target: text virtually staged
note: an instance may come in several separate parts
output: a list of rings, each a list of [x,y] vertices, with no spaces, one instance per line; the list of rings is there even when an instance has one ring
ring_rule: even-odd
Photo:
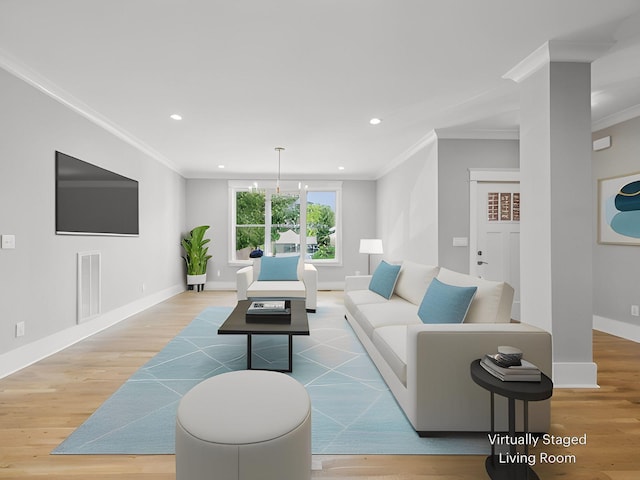
[[[535,448],[539,446],[543,449],[536,453],[506,452],[501,452],[496,454],[495,461],[500,464],[525,464],[532,466],[539,464],[576,464],[579,458],[578,451],[580,448],[586,446],[588,441],[586,433],[578,436],[559,436],[546,433],[540,436],[535,434],[529,433],[513,436],[505,434],[491,433],[487,435],[491,446],[523,446],[527,448]],[[544,450],[545,446],[562,447],[567,451],[564,453],[556,453],[552,454]]]

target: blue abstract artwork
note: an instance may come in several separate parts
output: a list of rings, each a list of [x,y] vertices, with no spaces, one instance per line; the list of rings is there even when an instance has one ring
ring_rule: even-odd
[[[619,244],[640,245],[640,173],[599,180],[599,243]]]

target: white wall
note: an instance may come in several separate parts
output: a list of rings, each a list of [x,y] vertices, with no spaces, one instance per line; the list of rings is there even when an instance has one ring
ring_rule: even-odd
[[[593,270],[594,274],[593,303],[596,328],[640,341],[640,318],[630,315],[631,305],[640,305],[640,281],[637,276],[640,271],[640,246],[597,244],[597,222],[593,221],[594,254]],[[593,152],[594,204],[594,220],[597,210],[597,197],[598,179],[606,178],[640,172],[640,116],[593,134],[593,139],[611,136],[611,147],[605,150]]]
[[[400,165],[379,179],[377,183],[376,213],[377,223],[376,229],[378,237],[383,239],[384,258],[393,262],[408,260],[434,265],[438,265],[438,144],[434,135],[434,141],[430,142]]]
[[[102,313],[123,312],[142,308],[184,288],[179,242],[184,226],[184,200],[185,182],[182,177],[4,70],[0,70],[0,90],[2,110],[0,117],[0,234],[13,234],[17,237],[15,250],[0,249],[0,355],[21,349],[22,360],[34,355],[39,347],[44,355],[48,343],[54,348],[78,337],[76,330],[91,334],[91,324],[100,325],[100,318],[76,327],[76,252],[99,250],[102,255]],[[139,181],[140,237],[60,236],[55,234],[54,158],[57,150]],[[26,335],[17,339],[14,335],[16,322],[26,322]],[[0,362],[0,375],[10,362],[5,355]]]
[[[213,256],[208,265],[207,288],[216,289],[236,289],[236,271],[241,267],[229,265],[229,192],[227,180],[209,179],[188,179],[186,188],[187,220],[187,230],[201,224],[211,225],[206,237],[211,238],[210,252]],[[343,260],[342,265],[336,266],[318,265],[318,280],[320,289],[339,289],[343,287],[345,275],[353,275],[357,270],[364,274],[367,269],[367,256],[358,253],[360,238],[370,238],[375,236],[375,211],[376,185],[374,181],[342,181],[342,196]]]

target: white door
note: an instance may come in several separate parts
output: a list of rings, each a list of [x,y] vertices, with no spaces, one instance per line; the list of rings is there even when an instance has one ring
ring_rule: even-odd
[[[512,319],[520,319],[520,199],[519,181],[502,181],[498,182],[484,181],[472,182],[471,194],[475,196],[471,201],[471,208],[475,208],[475,220],[472,213],[472,230],[470,230],[470,274],[491,280],[504,281],[508,282],[515,290],[512,312]]]

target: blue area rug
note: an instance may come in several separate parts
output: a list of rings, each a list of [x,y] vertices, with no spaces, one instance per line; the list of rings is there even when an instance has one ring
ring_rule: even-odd
[[[312,454],[487,454],[489,450],[486,435],[466,435],[429,438],[420,438],[412,428],[371,361],[343,316],[343,308],[337,304],[319,307],[319,313],[309,314],[311,336],[294,336],[293,377],[306,387],[312,402]],[[174,454],[176,408],[182,396],[201,381],[217,374],[244,369],[246,365],[246,335],[217,335],[217,329],[230,313],[231,308],[213,307],[205,310],[161,351],[137,372],[84,423],[54,450],[53,454]],[[287,338],[283,336],[253,336],[253,368],[284,369],[287,365]]]

